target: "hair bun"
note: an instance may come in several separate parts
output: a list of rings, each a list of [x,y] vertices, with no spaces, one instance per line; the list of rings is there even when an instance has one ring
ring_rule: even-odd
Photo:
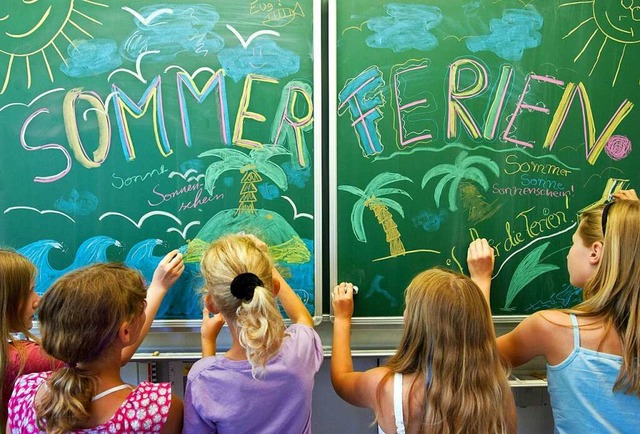
[[[231,283],[230,288],[231,293],[237,298],[243,300],[252,300],[256,286],[263,286],[263,283],[258,276],[250,272],[245,272],[247,273],[242,273],[236,276]]]

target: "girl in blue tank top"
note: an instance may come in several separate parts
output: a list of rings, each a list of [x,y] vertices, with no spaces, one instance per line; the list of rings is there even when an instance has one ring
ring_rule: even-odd
[[[549,391],[557,433],[637,433],[640,409],[640,270],[634,260],[640,256],[640,202],[633,190],[617,192],[613,201],[587,210],[582,213],[567,260],[571,284],[584,290],[584,302],[569,310],[550,310],[537,312],[523,321],[511,332],[497,339],[500,355],[513,366],[521,365],[538,356],[545,356],[547,363]],[[471,243],[468,253],[468,265],[472,277],[483,291],[488,301],[493,267],[493,250],[483,238]]]

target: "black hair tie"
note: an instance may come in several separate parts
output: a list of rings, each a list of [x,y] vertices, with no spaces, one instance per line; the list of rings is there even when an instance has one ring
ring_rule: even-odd
[[[232,295],[239,299],[248,301],[252,299],[254,294],[255,288],[258,286],[263,286],[263,283],[258,276],[249,272],[245,272],[247,273],[242,273],[236,276],[231,283],[230,288]]]

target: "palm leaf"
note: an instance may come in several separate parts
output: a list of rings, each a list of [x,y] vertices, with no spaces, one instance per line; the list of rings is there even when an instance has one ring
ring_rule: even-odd
[[[352,209],[351,216],[351,222],[353,231],[355,236],[357,240],[363,242],[367,243],[367,240],[364,228],[363,217],[365,207],[364,203],[365,201],[364,197],[357,200]]]
[[[523,288],[536,278],[544,273],[558,269],[560,267],[550,264],[540,264],[540,258],[544,251],[549,246],[549,241],[528,253],[516,269],[512,277],[506,297],[505,305],[503,310],[512,310],[510,306],[513,300]]]
[[[198,157],[205,157],[212,156],[217,157],[223,160],[228,160],[234,157],[241,159],[245,159],[247,162],[251,161],[250,157],[246,154],[242,152],[232,148],[221,148],[219,149],[214,149],[203,152],[198,155]]]
[[[205,173],[205,188],[212,196],[215,184],[218,179],[224,172],[232,170],[239,170],[241,166],[234,165],[229,163],[225,161],[218,161],[209,165]]]
[[[458,172],[458,168],[451,164],[442,164],[432,168],[426,172],[422,179],[421,188],[424,189],[425,185],[433,178],[442,175],[449,174]]]
[[[396,194],[401,194],[406,196],[410,198],[412,198],[410,194],[407,192],[401,189],[395,188],[381,188],[376,191],[376,197],[387,196],[387,195]]]
[[[465,159],[462,163],[462,167],[466,168],[472,165],[476,164],[485,166],[491,170],[496,176],[499,176],[499,166],[495,162],[490,159],[486,157],[480,156],[473,156]]]
[[[457,175],[454,172],[443,177],[437,184],[434,190],[434,200],[438,208],[440,205],[440,200],[442,193],[443,190],[447,183],[453,179],[455,179]]]
[[[385,198],[376,198],[376,202],[380,203],[380,204],[392,209],[393,209],[400,214],[403,219],[404,217],[404,212],[402,206],[397,202],[391,199]]]
[[[468,152],[463,150],[457,156],[454,163],[456,167],[465,167],[465,165],[468,165],[467,161],[469,161],[465,158],[467,158]]]
[[[461,182],[462,178],[460,177],[456,177],[452,182],[449,191],[449,208],[451,212],[453,212],[457,211],[457,194],[460,181]]]
[[[464,178],[474,181],[480,185],[485,191],[488,189],[489,185],[488,181],[486,177],[482,171],[478,168],[470,167],[465,170],[463,174]]]
[[[355,195],[365,197],[364,191],[354,186],[346,185],[340,185],[342,186],[338,186],[338,190],[346,191]]]
[[[383,187],[388,184],[395,182],[403,181],[407,181],[412,182],[411,179],[397,173],[388,172],[384,172],[379,174],[371,180],[365,189],[365,194],[369,197],[373,196],[377,190]]]
[[[250,156],[256,161],[265,161],[269,159],[274,156],[281,155],[292,155],[286,148],[278,145],[273,145],[265,144],[262,148],[250,150]]]

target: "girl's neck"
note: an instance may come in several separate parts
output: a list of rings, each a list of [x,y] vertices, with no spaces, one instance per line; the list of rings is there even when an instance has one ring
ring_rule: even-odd
[[[232,339],[232,344],[228,351],[223,355],[227,358],[231,360],[247,360],[246,351],[241,345],[239,341],[238,334],[234,321],[225,320],[229,328],[229,332]]]
[[[98,392],[123,383],[120,373],[121,366],[120,357],[122,349],[118,347],[109,350],[92,362],[84,363],[79,363],[77,367],[96,373],[98,380]]]
[[[232,344],[228,351],[225,353],[225,357],[232,360],[247,360],[246,351],[241,345],[238,338],[235,328],[230,328],[232,339]]]

